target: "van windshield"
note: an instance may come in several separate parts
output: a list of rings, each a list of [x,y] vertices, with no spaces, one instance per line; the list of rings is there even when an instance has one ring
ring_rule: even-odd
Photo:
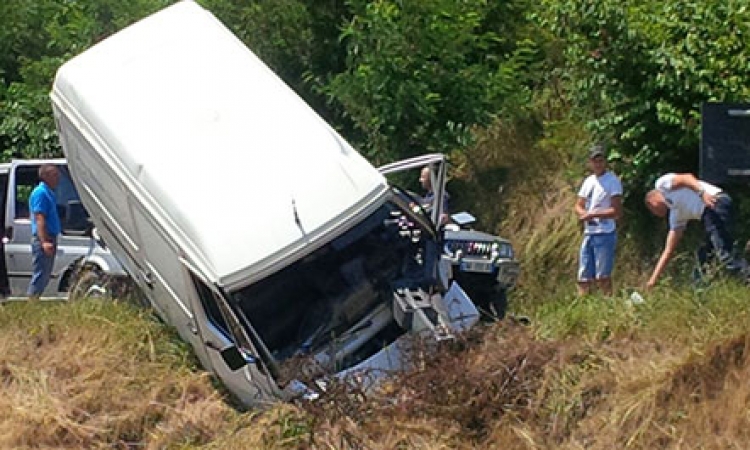
[[[318,352],[335,340],[350,331],[352,327],[377,308],[390,307],[394,289],[404,287],[416,288],[434,284],[439,252],[434,236],[422,220],[411,214],[402,199],[395,197],[347,232],[299,261],[264,279],[233,294],[232,300],[252,326],[275,359],[281,361],[296,356]],[[378,350],[391,342],[381,342]]]

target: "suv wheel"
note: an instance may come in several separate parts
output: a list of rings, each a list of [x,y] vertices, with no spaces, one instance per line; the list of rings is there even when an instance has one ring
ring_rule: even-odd
[[[500,320],[504,318],[506,314],[508,306],[507,289],[498,287],[495,287],[490,295],[488,307],[491,315],[494,319]]]
[[[142,293],[139,287],[133,282],[131,278],[124,276],[112,276],[103,272],[98,267],[90,266],[80,268],[74,279],[73,284],[69,292],[69,301],[75,301],[87,298],[113,299],[129,302],[139,307],[149,308],[151,305],[149,300]]]
[[[107,276],[101,272],[101,270],[95,267],[87,267],[81,269],[76,275],[69,293],[69,301],[77,301],[86,298],[104,298],[108,296],[107,281]]]

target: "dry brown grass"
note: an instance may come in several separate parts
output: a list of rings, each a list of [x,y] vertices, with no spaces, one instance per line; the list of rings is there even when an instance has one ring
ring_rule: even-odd
[[[355,390],[333,389],[315,402],[279,405],[267,411],[238,412],[230,408],[202,371],[196,371],[184,350],[163,326],[121,305],[18,305],[0,308],[0,427],[0,448],[92,448],[321,449],[471,449],[750,448],[750,390],[745,381],[750,375],[749,334],[706,340],[663,340],[652,330],[637,327],[602,339],[539,339],[535,328],[515,325],[512,321],[482,326],[457,341],[443,345],[435,358],[427,358],[417,370],[394,377],[373,395],[364,398]]]
[[[597,342],[576,340],[539,341],[530,329],[506,324],[489,326],[444,349],[439,356],[416,370],[393,379],[380,394],[366,398],[344,395],[341,391],[307,404],[280,406],[236,425],[236,431],[211,443],[209,448],[380,449],[559,449],[749,448],[748,387],[744,384],[749,366],[746,336],[692,348],[633,335]]]
[[[13,304],[0,309],[0,426],[0,449],[25,448],[162,448],[165,442],[206,442],[214,436],[216,422],[223,421],[231,411],[212,387],[205,374],[191,371],[184,350],[172,349],[172,338],[162,326],[135,313],[113,309],[117,305]]]

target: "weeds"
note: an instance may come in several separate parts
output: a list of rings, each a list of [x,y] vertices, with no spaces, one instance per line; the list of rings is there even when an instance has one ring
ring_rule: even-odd
[[[230,412],[210,387],[205,375],[194,372],[193,360],[184,344],[179,344],[170,331],[146,315],[123,304],[91,302],[69,304],[14,304],[4,306],[0,312],[0,392],[0,422],[6,431],[0,436],[0,448],[52,447],[57,448],[95,448],[104,447],[129,448],[149,440],[156,443],[177,437],[184,442],[206,442],[214,436],[210,424]]]

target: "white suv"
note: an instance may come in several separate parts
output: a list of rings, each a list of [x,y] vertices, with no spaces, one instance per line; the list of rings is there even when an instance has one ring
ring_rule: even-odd
[[[3,203],[0,213],[4,224],[2,232],[11,297],[24,297],[32,274],[31,229],[28,201],[30,193],[39,182],[38,168],[45,163],[58,165],[61,179],[55,191],[63,230],[59,237],[56,257],[51,279],[42,297],[67,298],[72,289],[76,296],[103,294],[109,281],[127,276],[118,261],[102,244],[92,237],[94,231],[87,212],[81,203],[64,159],[35,160],[15,160],[9,163],[0,164],[0,197]]]

